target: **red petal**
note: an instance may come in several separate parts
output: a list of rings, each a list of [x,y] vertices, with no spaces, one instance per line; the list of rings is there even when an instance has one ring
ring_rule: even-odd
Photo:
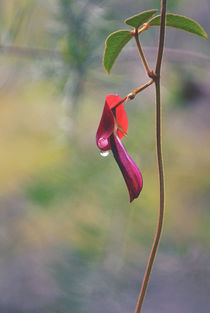
[[[116,118],[117,122],[122,128],[125,133],[127,133],[128,127],[128,121],[126,111],[125,112],[124,107],[123,103],[119,105],[116,109]],[[118,130],[118,135],[120,139],[121,139],[124,135],[122,131]]]
[[[121,102],[122,99],[121,98],[119,95],[107,95],[105,101],[106,102],[110,109],[114,108],[117,104]]]
[[[110,149],[109,137],[110,137],[114,130],[115,121],[114,120],[114,116],[112,111],[106,101],[105,102],[104,109],[102,115],[99,125],[96,135],[96,143],[99,149],[105,151]]]
[[[128,125],[128,121],[127,117],[126,112],[124,109],[123,101],[125,101],[126,97],[125,99],[121,99],[121,97],[117,95],[110,95],[106,96],[106,102],[110,108],[111,109],[112,109],[116,106],[117,106],[116,111],[116,118],[117,122],[121,127],[125,133],[127,133]],[[124,137],[124,135],[122,131],[118,130],[118,135],[120,139],[123,137]],[[121,102],[123,102],[119,105],[117,104]]]
[[[122,138],[127,131],[128,127],[128,122],[126,113],[124,109],[123,102],[124,102],[126,98],[122,99],[117,95],[110,95],[106,96],[104,108],[101,119],[96,135],[96,143],[99,148],[100,149],[104,151],[105,151],[110,149],[110,145],[109,138],[113,132],[114,130],[115,125],[114,114],[112,111],[116,106],[116,108],[115,112],[117,124],[121,127],[123,131],[122,132],[119,128],[118,130],[118,134],[119,138]]]

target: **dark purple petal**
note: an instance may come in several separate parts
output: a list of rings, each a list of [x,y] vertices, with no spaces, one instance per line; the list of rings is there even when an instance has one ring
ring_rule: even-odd
[[[104,107],[104,108],[101,119],[99,125],[96,135],[96,143],[99,149],[103,150],[105,151],[110,149],[109,137],[110,137],[114,130],[115,121],[114,120],[114,116],[112,111],[106,101]]]
[[[138,197],[142,189],[143,185],[143,181],[142,176],[140,171],[134,162],[131,158],[122,144],[118,136],[111,135],[110,140],[111,149],[113,153],[115,159],[121,171],[127,186],[130,196],[130,202],[131,202],[136,198]]]

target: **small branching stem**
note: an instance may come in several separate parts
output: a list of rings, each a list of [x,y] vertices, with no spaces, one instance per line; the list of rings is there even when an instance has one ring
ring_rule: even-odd
[[[138,30],[138,34],[140,34],[145,31],[148,30],[149,26],[149,25],[150,24],[146,23],[142,25],[144,26]]]
[[[141,92],[142,91],[151,85],[154,81],[152,78],[151,80],[146,83],[135,89],[131,92],[124,98],[112,108],[112,110],[115,109],[125,101],[127,102],[134,99],[137,93]]]
[[[136,95],[137,94],[145,89],[151,85],[154,81],[152,78],[151,80],[137,88],[132,91],[132,92],[127,95],[127,102],[134,99]]]
[[[146,72],[149,77],[151,77],[150,74],[151,72],[145,56],[142,48],[140,42],[139,37],[139,33],[137,27],[134,32],[134,36],[136,43],[139,53],[140,57],[145,68]]]
[[[137,88],[132,92],[136,94],[137,94],[145,89],[153,83],[155,81],[152,79],[145,84]]]

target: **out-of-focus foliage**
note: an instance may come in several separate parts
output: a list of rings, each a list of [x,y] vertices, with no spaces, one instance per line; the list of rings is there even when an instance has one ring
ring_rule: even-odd
[[[13,50],[1,48],[0,61],[1,66],[0,75],[0,188],[1,192],[0,209],[0,295],[0,312],[43,313],[78,313],[101,312],[101,307],[106,309],[106,313],[129,312],[134,310],[142,276],[156,226],[158,199],[158,186],[156,170],[154,135],[154,96],[152,86],[127,105],[129,124],[129,137],[123,141],[143,173],[144,187],[140,198],[130,205],[126,187],[112,156],[101,158],[95,145],[95,134],[103,107],[105,95],[119,93],[122,97],[145,81],[146,77],[139,61],[139,57],[133,45],[129,43],[127,51],[123,51],[111,75],[106,76],[101,63],[104,41],[108,34],[118,28],[122,19],[137,12],[159,6],[158,2],[144,1],[140,4],[136,1],[88,2],[94,7],[100,7],[99,12],[113,11],[117,19],[105,19],[105,34],[99,38],[101,45],[96,45],[87,71],[82,95],[79,99],[76,128],[69,128],[69,119],[63,107],[64,93],[59,93],[57,81],[61,84],[74,72],[70,65],[70,57],[65,59],[65,50],[70,51],[67,25],[61,10],[63,3],[56,1],[5,1],[0,2],[2,15],[0,32],[9,33],[11,22],[15,23],[16,12],[28,6],[34,8],[24,13],[19,22],[21,26],[12,40],[2,41],[2,45],[13,46]],[[168,28],[166,40],[167,48],[181,48],[187,52],[166,50],[162,75],[163,107],[163,132],[166,185],[166,209],[165,228],[145,307],[152,312],[188,313],[201,312],[208,313],[210,305],[209,294],[210,269],[209,264],[210,221],[209,204],[209,158],[210,154],[209,141],[209,42]],[[201,3],[185,0],[181,2],[169,2],[174,10],[201,21],[208,34],[210,29],[208,7],[205,1]],[[147,48],[157,44],[157,30],[146,33],[142,43],[152,67],[155,49]],[[14,46],[29,48],[25,50],[14,50]],[[78,1],[68,3],[77,9]],[[70,140],[66,139],[68,133],[74,133]],[[82,2],[77,11],[83,10]]]
[[[59,0],[54,10],[55,18],[57,18],[57,27],[54,27],[53,35],[57,37],[59,49],[60,50],[63,63],[62,74],[60,78],[64,85],[68,95],[71,100],[71,105],[75,108],[78,104],[78,98],[83,92],[83,88],[87,72],[90,68],[94,66],[95,60],[103,41],[106,24],[104,19],[105,15],[105,10],[93,2],[81,0],[82,1],[64,0]]]

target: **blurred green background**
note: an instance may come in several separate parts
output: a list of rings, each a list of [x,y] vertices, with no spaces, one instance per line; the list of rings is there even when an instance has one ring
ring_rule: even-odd
[[[120,172],[111,154],[105,158],[101,157],[95,143],[95,137],[106,94],[119,94],[123,97],[147,80],[134,44],[130,42],[115,65],[111,75],[106,75],[101,64],[105,38],[111,32],[125,27],[123,19],[141,11],[159,7],[159,0],[130,1],[66,0],[0,0],[0,147],[0,193],[0,313],[126,313],[134,311],[140,286],[156,227],[159,200],[154,135],[154,89],[152,85],[126,106],[129,122],[129,138],[124,140],[125,146],[143,173],[144,187],[140,197],[130,205],[128,193]],[[162,76],[163,112],[163,133],[166,188],[166,210],[164,231],[144,306],[144,313],[210,313],[210,145],[210,64],[209,41],[177,30],[167,29],[166,46]],[[210,33],[210,5],[207,0],[195,1],[168,1],[168,11],[180,13],[195,19]],[[142,42],[151,67],[154,66],[158,34],[158,29],[151,29],[143,35]]]

